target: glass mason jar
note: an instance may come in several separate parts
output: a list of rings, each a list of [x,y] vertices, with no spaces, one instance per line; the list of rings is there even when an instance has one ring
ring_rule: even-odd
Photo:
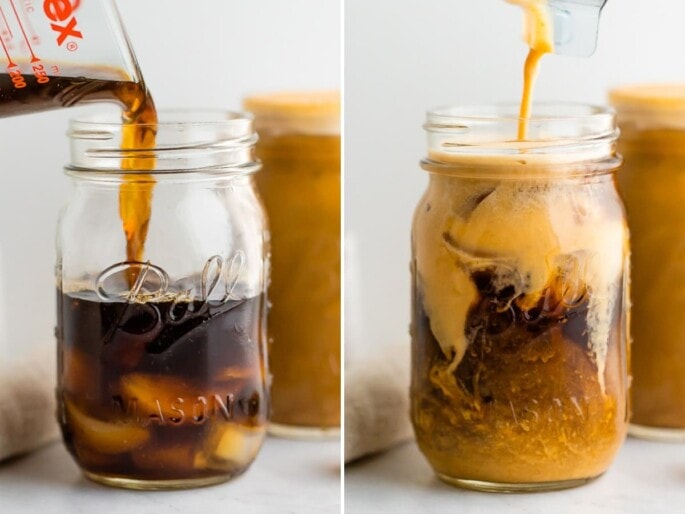
[[[527,141],[516,141],[518,106],[443,108],[429,113],[426,126],[430,150],[421,167],[429,173],[429,185],[415,212],[412,240],[413,289],[411,414],[418,445],[439,477],[452,485],[490,491],[526,491],[558,489],[579,485],[605,472],[624,439],[628,423],[627,382],[628,235],[623,207],[614,184],[614,173],[621,163],[614,149],[618,133],[611,110],[579,105],[544,105],[536,109]]]
[[[58,376],[58,418],[66,446],[88,478],[110,485],[139,489],[196,487],[224,481],[245,471],[257,454],[265,435],[268,407],[265,324],[268,236],[264,213],[251,176],[259,167],[254,155],[253,121],[245,115],[210,111],[162,113],[156,129],[156,146],[150,150],[127,152],[120,150],[123,126],[117,115],[71,122],[71,163],[65,168],[74,185],[73,195],[61,215],[57,234]],[[152,187],[151,213],[141,260],[126,260],[127,242],[120,217],[120,192],[124,183],[128,198],[144,198]]]
[[[630,433],[637,436],[667,440],[685,440],[685,320],[682,313],[685,309],[685,250],[681,243],[685,228],[685,89],[685,85],[639,86],[616,89],[611,94],[611,101],[616,108],[622,135],[618,146],[626,162],[618,175],[619,190],[625,202],[630,229],[633,260],[632,277],[632,386],[631,390],[632,410]]]
[[[339,433],[341,376],[340,321],[340,222],[340,106],[338,93],[308,93],[266,94],[245,99],[245,108],[253,113],[260,140],[257,151],[263,167],[256,180],[269,216],[273,249],[271,281],[269,292],[272,307],[269,314],[270,368],[273,374],[271,434],[307,438],[335,435]]]

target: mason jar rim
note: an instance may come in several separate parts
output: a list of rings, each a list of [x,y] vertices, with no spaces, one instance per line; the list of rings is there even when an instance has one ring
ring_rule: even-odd
[[[340,93],[336,90],[288,90],[254,94],[243,99],[243,107],[255,115],[257,130],[265,136],[269,135],[276,136],[290,135],[313,136],[340,136]]]
[[[528,125],[528,134],[525,139],[518,139],[519,124],[523,121],[519,114],[520,104],[506,103],[441,107],[427,111],[427,120],[424,126],[428,136],[428,157],[422,161],[424,168],[434,173],[449,174],[464,174],[485,176],[485,169],[490,170],[493,177],[519,176],[533,173],[547,175],[551,173],[588,175],[616,169],[622,161],[616,152],[616,144],[619,134],[615,112],[611,107],[575,103],[535,103]]]
[[[512,102],[503,102],[501,103],[464,105],[457,106],[447,105],[434,108],[427,111],[427,122],[423,125],[426,130],[439,130],[452,127],[457,128],[462,128],[461,121],[500,123],[521,121],[520,113],[520,104]],[[603,121],[612,123],[616,114],[612,107],[598,105],[568,102],[541,102],[534,105],[530,123],[574,122],[592,121],[596,123]]]
[[[157,111],[159,119],[157,123],[140,123],[136,126],[149,127],[174,126],[178,127],[206,125],[211,126],[235,126],[236,124],[254,121],[254,116],[248,112],[226,110],[207,108],[197,109],[162,109]],[[71,135],[71,131],[81,128],[105,128],[109,127],[116,128],[126,125],[120,113],[115,111],[101,111],[103,112],[86,114],[69,119],[70,129],[67,135]]]
[[[120,112],[101,112],[80,117],[70,120],[68,133],[71,143],[71,161],[66,167],[67,174],[93,173],[124,174],[171,174],[204,172],[214,174],[238,173],[243,174],[255,172],[261,167],[253,151],[258,138],[254,128],[254,120],[252,114],[233,111],[209,109],[158,110],[158,123],[135,124],[142,130],[152,130],[156,132],[154,148],[126,149],[121,146],[124,129],[132,127],[122,119]],[[127,162],[126,170],[121,164]]]
[[[612,89],[609,93],[609,102],[616,108],[618,119],[622,126],[626,128],[626,132],[661,129],[679,131],[685,131],[685,82],[679,83],[670,83],[646,83],[627,85]]]

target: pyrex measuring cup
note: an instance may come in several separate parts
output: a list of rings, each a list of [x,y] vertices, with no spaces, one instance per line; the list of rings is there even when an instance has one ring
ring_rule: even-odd
[[[142,77],[113,0],[0,0],[0,117],[70,106],[87,101],[121,101],[122,84],[142,84]]]

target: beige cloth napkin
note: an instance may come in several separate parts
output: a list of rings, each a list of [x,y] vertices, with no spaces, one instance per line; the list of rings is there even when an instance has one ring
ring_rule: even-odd
[[[50,345],[37,351],[16,365],[4,366],[0,371],[0,461],[9,457],[28,452],[56,438],[58,434],[58,428],[55,416],[55,381],[56,371],[54,346]]]
[[[413,434],[409,416],[409,397],[410,357],[407,345],[399,345],[388,348],[369,359],[360,358],[345,366],[345,461],[350,462],[361,457],[382,451],[402,442],[412,439]]]

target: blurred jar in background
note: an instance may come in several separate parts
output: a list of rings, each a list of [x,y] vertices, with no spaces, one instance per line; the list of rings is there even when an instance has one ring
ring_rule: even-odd
[[[611,94],[611,101],[617,110],[622,135],[619,142],[619,150],[626,160],[618,176],[619,189],[625,201],[631,235],[633,261],[632,276],[632,339],[632,411],[631,434],[642,437],[685,441],[685,292],[685,136],[685,84],[677,85],[634,86],[615,89]]]
[[[257,183],[270,219],[272,251],[272,278],[268,294],[272,305],[268,318],[271,369],[273,374],[271,432],[277,435],[307,438],[338,434],[340,423],[340,101],[338,92],[269,93],[245,99],[245,108],[254,114],[260,139],[257,152],[263,164]]]

